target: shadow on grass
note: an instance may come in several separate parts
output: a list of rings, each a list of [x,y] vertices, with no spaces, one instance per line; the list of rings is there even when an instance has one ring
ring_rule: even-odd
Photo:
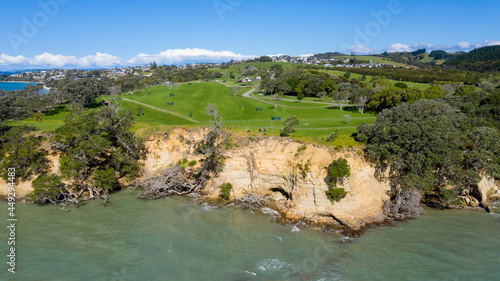
[[[52,116],[65,112],[69,112],[65,105],[59,105],[61,106],[56,106],[54,109],[47,111],[45,115],[48,116]]]
[[[85,109],[95,109],[100,108],[105,106],[103,102],[92,102],[94,103],[85,106]]]
[[[340,112],[340,108],[337,106],[330,106],[326,107],[326,109],[331,110],[339,110]]]
[[[347,112],[355,112],[355,113],[359,112],[357,108],[353,106],[351,107],[344,107],[343,110]]]
[[[342,110],[337,106],[330,106],[325,108],[328,108],[326,109],[332,110],[336,110],[344,112],[352,112],[350,113],[354,112],[358,112],[357,108],[353,106],[349,106],[347,107],[343,106]]]

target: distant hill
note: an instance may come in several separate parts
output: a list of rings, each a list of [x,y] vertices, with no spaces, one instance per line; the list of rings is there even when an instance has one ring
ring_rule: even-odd
[[[433,51],[429,54],[426,49],[421,49],[411,52],[397,52],[389,53],[385,52],[378,56],[403,64],[412,65],[416,66],[421,67],[429,66],[442,64],[446,59],[454,55],[441,50],[437,50]]]
[[[450,66],[456,67],[460,69],[464,69],[468,70],[484,72],[493,71],[500,71],[500,46],[489,46],[475,49],[469,52],[454,56],[450,58],[445,61],[445,65]]]
[[[338,52],[325,52],[327,53],[316,54],[312,57],[316,58],[325,59],[334,58],[340,56],[344,56],[346,55]]]

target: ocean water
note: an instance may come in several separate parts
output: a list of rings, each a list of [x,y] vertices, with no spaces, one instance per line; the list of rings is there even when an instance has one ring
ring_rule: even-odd
[[[18,90],[22,90],[27,85],[36,85],[36,83],[32,83],[14,82],[0,82],[0,90],[4,89],[5,90],[9,91]]]
[[[21,203],[17,203],[17,257],[16,274],[7,273],[7,227],[0,227],[1,272],[0,280],[500,280],[500,215],[473,211],[457,210],[443,211],[428,209],[421,218],[387,227],[370,229],[361,237],[350,239],[335,233],[330,234],[298,226],[277,224],[272,221],[273,211],[255,212],[229,207],[218,208],[194,204],[195,197],[175,197],[146,202],[136,199],[137,191],[125,190],[110,196],[112,204],[104,208],[95,202],[70,213],[51,206],[37,206]],[[8,204],[2,203],[0,207],[2,218],[6,218]]]

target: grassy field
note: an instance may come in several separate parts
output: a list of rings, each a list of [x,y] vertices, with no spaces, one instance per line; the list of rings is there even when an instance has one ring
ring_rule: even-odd
[[[232,93],[230,88],[215,82],[206,82],[202,83],[194,83],[191,85],[185,84],[178,90],[174,88],[169,92],[166,86],[156,86],[132,95],[121,95],[120,97],[147,104],[162,109],[172,111],[188,118],[192,112],[192,118],[201,122],[207,121],[211,118],[205,113],[205,108],[209,103],[213,103],[217,105],[220,116],[224,117],[228,122],[235,121],[243,122],[245,120],[270,120],[274,116],[281,116],[282,119],[291,116],[296,116],[300,119],[308,119],[343,118],[345,114],[349,113],[352,118],[361,117],[373,117],[373,115],[367,114],[362,115],[357,112],[352,111],[348,112],[337,108],[309,108],[314,107],[323,106],[320,104],[310,104],[302,102],[300,103],[293,101],[285,101],[278,103],[284,105],[298,107],[296,108],[289,108],[279,107],[276,110],[273,105],[250,99],[241,97],[243,90],[239,93],[236,99]],[[137,119],[140,123],[142,118],[147,118],[145,113],[144,116],[138,116]],[[338,122],[334,125],[344,126],[342,122]],[[269,97],[256,96],[259,98],[265,99]],[[256,111],[256,108],[262,108],[262,111]],[[263,123],[251,121],[252,124]],[[168,105],[171,101],[175,105]],[[136,107],[139,105],[130,105]]]
[[[119,97],[128,99],[150,105],[160,109],[168,110],[187,117],[192,113],[192,117],[197,123],[166,113],[142,106],[144,115],[133,117],[139,126],[168,124],[175,125],[207,125],[210,119],[205,112],[206,106],[210,103],[216,104],[220,114],[224,119],[226,128],[255,132],[266,129],[268,134],[278,134],[283,126],[282,122],[288,117],[295,116],[301,121],[293,136],[320,142],[333,131],[333,128],[340,128],[343,133],[351,135],[357,126],[364,122],[369,123],[374,122],[374,115],[366,113],[361,115],[353,107],[342,111],[337,108],[310,108],[322,105],[318,104],[298,103],[294,101],[283,101],[278,104],[298,107],[290,108],[279,107],[275,109],[273,105],[240,96],[244,90],[238,94],[236,100],[230,88],[215,82],[204,82],[202,83],[183,84],[178,91],[175,87],[169,92],[166,86],[157,86],[132,95],[123,95]],[[129,109],[136,115],[139,105],[132,102],[121,100],[122,106]],[[280,116],[282,121],[275,121],[270,120],[274,116]],[[351,119],[346,124],[345,117],[347,113]],[[171,101],[175,105],[166,105]],[[262,108],[262,111],[256,111],[256,108]],[[260,98],[266,97],[256,96]]]
[[[53,110],[47,113],[45,119],[42,121],[36,121],[32,118],[25,119],[21,121],[9,122],[8,125],[12,126],[33,125],[41,131],[52,131],[64,124],[65,115],[70,112],[64,105],[57,107]]]
[[[344,56],[336,56],[332,58],[352,59],[362,60],[367,61],[371,61],[374,63],[381,63],[394,65],[399,66],[404,66],[405,64],[395,62],[391,60],[384,58],[376,56],[367,56],[369,55],[364,56],[358,55],[360,56],[353,56],[348,55]]]
[[[253,133],[262,133],[266,128],[266,134],[273,135],[278,135],[283,127],[283,122],[287,117],[296,116],[300,122],[292,136],[300,139],[314,141],[326,144],[325,139],[336,128],[340,128],[342,135],[331,145],[357,145],[349,136],[362,122],[371,123],[375,120],[375,115],[367,113],[361,114],[357,112],[355,108],[345,108],[344,110],[326,105],[297,102],[290,96],[291,101],[280,101],[279,105],[293,106],[293,108],[281,107],[275,109],[274,105],[241,96],[248,88],[241,89],[236,98],[231,92],[231,88],[216,82],[203,82],[201,83],[183,84],[178,90],[174,86],[170,92],[166,86],[156,86],[131,95],[119,95],[119,104],[133,113],[135,123],[133,131],[139,131],[145,134],[153,131],[157,128],[163,128],[173,126],[205,126],[210,124],[210,117],[205,113],[205,109],[209,103],[216,104],[220,114],[224,119],[224,126],[229,129]],[[64,119],[69,110],[63,105],[48,113],[44,121],[34,121],[32,118],[17,122],[11,122],[11,125],[33,124],[41,131],[52,131],[64,124]],[[102,96],[97,99],[98,103],[105,99],[110,100],[111,96]],[[272,121],[273,116],[280,116],[282,121]],[[255,95],[255,97],[265,100],[270,97]],[[138,114],[138,107],[142,107],[143,116]],[[319,99],[309,98],[305,100],[319,101]],[[346,113],[350,117],[347,123],[345,117]],[[163,111],[168,111],[178,115],[171,114]],[[173,106],[166,104],[173,102]],[[145,105],[141,105],[134,102],[139,102]],[[146,104],[155,108],[150,108]]]
[[[408,86],[414,86],[424,90],[428,89],[431,85],[430,84],[411,82],[393,80],[389,81],[394,85],[395,83],[402,82],[406,84]],[[342,76],[347,72],[342,71],[332,70],[319,70],[319,71],[338,76]],[[351,73],[350,79],[359,79],[361,76],[361,74],[353,73]],[[374,77],[370,76],[366,76],[366,80],[362,82],[366,83],[370,81]]]
[[[236,75],[240,74],[239,70],[247,66],[253,66],[257,68],[258,69],[262,67],[267,68],[265,69],[270,70],[271,66],[272,66],[277,64],[282,65],[283,68],[297,68],[297,67],[302,64],[294,63],[273,62],[253,62],[249,63],[244,63],[240,64],[232,65],[227,69],[223,70],[228,76],[231,71]]]

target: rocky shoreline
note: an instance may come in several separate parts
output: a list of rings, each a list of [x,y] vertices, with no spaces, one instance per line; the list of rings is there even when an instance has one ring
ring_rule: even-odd
[[[301,224],[327,231],[341,231],[344,235],[353,236],[361,234],[369,227],[389,225],[393,222],[385,216],[382,210],[383,202],[389,200],[390,183],[369,163],[356,151],[339,151],[314,144],[308,144],[292,139],[261,135],[252,137],[243,136],[233,136],[230,148],[224,152],[225,159],[224,168],[201,192],[202,200],[215,205],[222,205],[239,200],[249,194],[255,194],[266,199],[268,207],[276,211],[279,215],[276,222],[287,224]],[[145,178],[157,175],[167,168],[183,161],[197,161],[197,164],[186,168],[195,170],[199,165],[200,156],[193,153],[193,144],[204,137],[206,131],[202,129],[197,130],[178,128],[166,133],[153,135],[145,142],[148,153],[143,165]],[[347,196],[338,202],[332,203],[324,193],[328,190],[327,167],[334,159],[345,158],[351,168],[351,176],[339,186],[347,190]],[[500,194],[498,184],[492,179],[484,178],[471,193],[462,196],[472,202],[489,207],[489,198],[498,198]],[[17,187],[18,197],[20,200],[31,191],[31,182],[24,182]],[[228,198],[221,200],[219,187],[225,183],[231,183],[233,188]],[[51,156],[53,168],[51,173],[58,174],[58,156]],[[7,184],[0,180],[0,195],[6,194]],[[308,168],[304,167],[309,162]]]

